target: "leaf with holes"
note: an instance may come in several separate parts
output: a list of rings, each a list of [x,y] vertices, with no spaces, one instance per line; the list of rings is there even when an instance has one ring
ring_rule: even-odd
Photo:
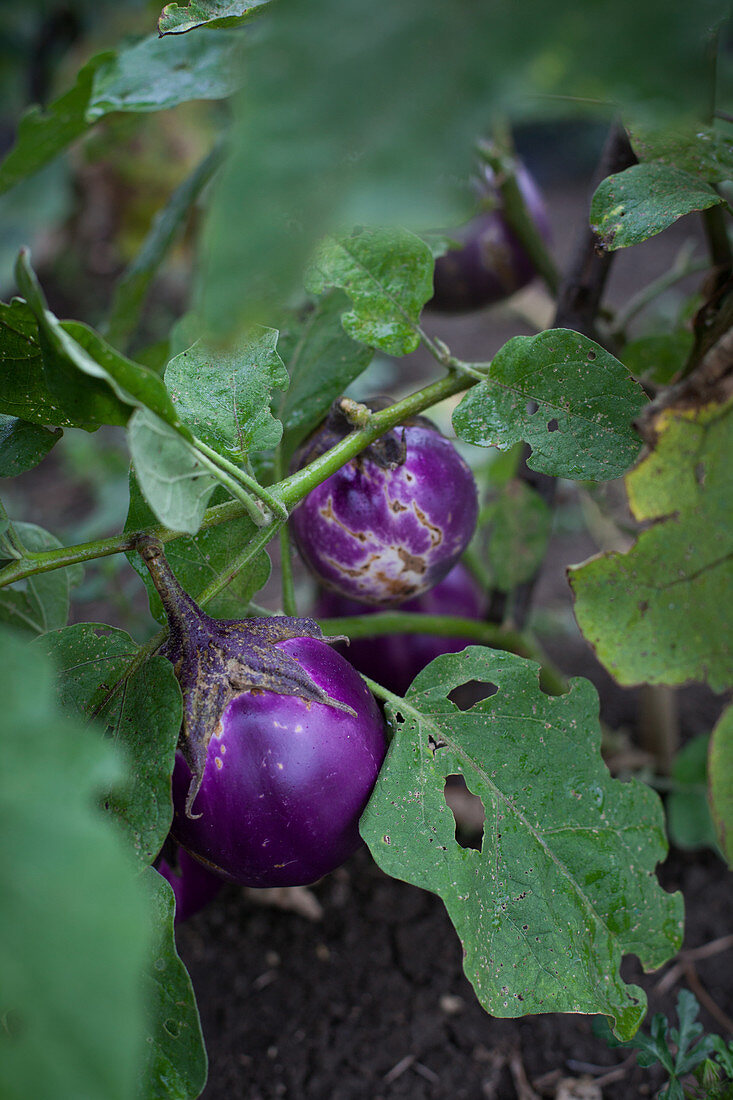
[[[730,506],[730,456],[733,450],[733,400],[724,405],[711,404],[700,408],[669,408],[656,419],[657,446],[625,477],[630,505],[637,520],[653,521],[627,553],[606,553],[568,571],[575,598],[575,614],[582,631],[603,664],[621,684],[657,683],[678,684],[691,680],[705,681],[717,692],[733,686],[733,627],[731,618],[720,611],[733,605],[733,522]]]
[[[404,230],[365,229],[352,234],[326,238],[319,247],[306,277],[307,288],[318,294],[328,287],[340,287],[351,297],[354,309],[343,314],[342,323],[347,334],[354,339],[392,355],[403,355],[415,350],[421,340],[416,330],[422,308],[433,295],[433,258],[429,246],[417,236]]]
[[[387,717],[395,736],[360,826],[377,863],[388,873],[441,895],[464,947],[464,969],[483,1005],[493,1016],[512,1017],[541,1012],[602,1013],[614,1019],[616,1034],[625,1039],[634,1034],[646,1013],[644,990],[623,983],[618,971],[624,954],[636,954],[646,969],[657,968],[679,948],[682,936],[682,898],[663,892],[653,872],[667,850],[661,801],[650,788],[636,781],[622,783],[611,778],[601,758],[597,694],[590,682],[576,678],[567,694],[549,697],[538,688],[538,665],[514,655],[471,646],[459,654],[439,657],[415,678],[404,699],[388,704]],[[481,850],[466,848],[456,841],[455,822],[444,795],[446,777],[459,774],[485,807],[485,828]],[[452,692],[471,680],[497,688],[493,694],[463,711],[451,699]]]
[[[553,329],[532,337],[518,336],[509,340],[492,360],[487,380],[470,389],[453,414],[453,427],[460,438],[480,446],[496,446],[504,450],[523,440],[533,449],[527,463],[530,468],[555,476],[580,480],[603,481],[623,475],[638,453],[641,443],[631,424],[648,399],[621,362],[593,341],[571,330]]]
[[[163,845],[172,820],[170,779],[182,717],[181,692],[171,664],[164,657],[154,656],[136,670],[119,692],[112,693],[113,687],[125,673],[138,648],[125,631],[94,623],[82,623],[45,634],[32,644],[53,660],[57,673],[56,691],[62,711],[75,719],[86,721],[93,717],[124,752],[128,762],[127,780],[105,796],[108,807],[122,825],[136,858],[144,865],[151,863]]]
[[[241,25],[257,14],[271,1],[269,0],[194,0],[187,5],[172,3],[165,5],[158,21],[159,36],[182,34],[201,27],[212,28],[223,28]]]
[[[241,459],[253,451],[265,450],[276,446],[282,435],[282,424],[271,415],[270,404],[273,390],[286,389],[289,378],[277,350],[278,333],[276,329],[257,326],[238,339],[232,348],[213,348],[200,340],[170,361],[165,372],[165,382],[178,416],[204,443],[230,459]]]
[[[733,869],[733,706],[728,706],[712,733],[708,765],[709,773],[709,794],[711,809],[719,843],[729,864]]]
[[[147,1057],[138,1095],[148,1100],[193,1100],[201,1095],[207,1076],[207,1059],[194,992],[190,978],[176,950],[174,930],[175,899],[169,883],[152,868],[148,868],[142,881],[148,892],[154,937],[149,956],[149,966],[145,977],[149,1007],[146,1049]]]
[[[705,209],[726,202],[709,184],[700,181],[685,171],[663,164],[652,162],[635,165],[602,181],[592,198],[590,216],[591,227],[598,236],[604,248],[612,250],[640,243],[661,232],[685,214]]]

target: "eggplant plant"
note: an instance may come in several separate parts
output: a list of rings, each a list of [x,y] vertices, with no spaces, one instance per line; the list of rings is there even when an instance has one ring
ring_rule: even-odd
[[[7,302],[0,302],[0,475],[21,480],[66,447],[65,436],[113,428],[127,440],[130,480],[110,533],[65,539],[0,506],[0,673],[4,713],[0,752],[0,815],[7,829],[0,875],[0,1094],[5,1097],[197,1098],[206,1084],[207,1064],[192,985],[175,948],[176,871],[203,871],[203,893],[216,894],[217,875],[253,886],[309,884],[347,859],[362,840],[384,872],[441,896],[463,948],[465,972],[486,1012],[506,1018],[548,1012],[604,1015],[619,1043],[632,1040],[647,1012],[645,991],[620,976],[626,954],[653,971],[677,953],[683,937],[683,898],[662,889],[654,872],[669,850],[661,799],[648,783],[613,778],[602,759],[598,693],[588,679],[567,680],[545,653],[529,619],[559,483],[573,482],[590,498],[600,484],[622,478],[634,526],[623,546],[567,566],[578,627],[619,685],[672,686],[698,680],[721,693],[733,687],[731,478],[733,280],[729,237],[733,167],[725,4],[656,0],[633,12],[602,5],[579,21],[573,3],[475,5],[396,0],[382,12],[360,0],[203,1],[165,6],[157,26],[143,26],[85,62],[72,85],[23,116],[0,168],[0,196],[19,204],[53,164],[74,175],[78,156],[120,123],[137,135],[156,112],[175,130],[182,105],[210,100],[201,158],[153,216],[138,250],[103,294],[102,316],[60,319],[49,264],[20,249]],[[521,285],[535,272],[555,313],[549,327],[510,337],[494,355],[470,362],[450,350],[433,294],[475,205],[469,175],[489,165],[503,223],[522,257]],[[610,125],[593,195],[573,259],[558,270],[537,200],[514,153],[506,126],[561,112],[580,127],[578,111]],[[615,309],[604,294],[614,256],[663,232],[685,214],[702,221],[709,254],[681,260]],[[148,633],[81,619],[75,595],[86,571],[114,598],[120,576],[137,574],[149,597]],[[710,737],[707,783],[719,851],[733,865],[733,712],[726,710]],[[150,341],[153,292],[183,239],[193,257],[174,319]],[[457,774],[485,809],[481,848],[461,845],[444,787]],[[304,607],[293,544],[316,580],[351,603]],[[393,363],[395,397],[359,400],[375,357]],[[656,314],[653,306],[684,277],[697,278],[696,301]],[[343,637],[382,644],[390,668],[350,659]],[[420,348],[432,367],[416,384],[406,357]],[[440,592],[464,568],[476,595]],[[453,693],[477,682],[490,688],[464,708]],[[275,608],[257,602],[274,569],[279,582]],[[404,675],[387,656],[394,640],[410,654]],[[495,292],[468,303],[486,309]]]

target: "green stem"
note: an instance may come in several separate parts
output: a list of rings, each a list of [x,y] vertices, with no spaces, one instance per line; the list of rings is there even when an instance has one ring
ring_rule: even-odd
[[[268,489],[260,485],[255,478],[251,476],[197,438],[195,446],[198,451],[232,479],[238,482],[247,490],[268,506],[271,512],[283,519],[287,519],[287,509]],[[258,509],[259,518],[258,525],[262,525],[263,518]]]
[[[279,530],[280,552],[280,570],[282,605],[284,613],[289,616],[296,617],[298,613],[293,574],[292,553],[289,530],[286,523]],[[275,476],[278,481],[282,481],[283,471],[283,464],[282,449],[279,444],[275,451],[274,468]]]
[[[491,647],[513,652],[520,656],[537,661],[542,665],[544,684],[552,694],[563,694],[568,688],[567,681],[560,671],[556,669],[537,642],[525,632],[511,629],[495,624],[457,616],[439,615],[399,611],[386,611],[354,616],[320,619],[319,624],[325,636],[345,635],[352,639],[367,638],[395,634],[416,633],[460,638]]]
[[[470,381],[452,374],[418,391],[392,406],[373,415],[369,427],[351,434],[309,466],[285,479],[276,486],[278,498],[289,510],[309,492],[381,435],[397,425],[405,418],[422,412],[443,399],[461,392],[473,385]],[[0,588],[30,576],[134,549],[135,540],[142,535],[149,535],[164,543],[186,536],[161,524],[113,537],[37,553],[33,559],[13,562],[0,570]],[[201,525],[202,530],[242,517],[248,511],[240,501],[234,500],[206,509]],[[271,538],[277,532],[280,524],[272,524],[265,528]]]
[[[308,465],[282,481],[277,487],[279,497],[290,509],[318,485],[375,440],[407,418],[421,412],[442,400],[465,390],[471,383],[464,378],[451,374],[383,410],[373,413],[369,426],[351,433],[330,450]]]
[[[671,269],[648,284],[628,301],[625,307],[619,311],[615,319],[612,334],[613,338],[622,338],[630,322],[655,299],[682,279],[708,269],[709,265],[707,261],[693,259],[696,246],[694,242],[687,242],[680,250]]]
[[[230,493],[243,506],[245,511],[256,526],[261,527],[268,522],[262,511],[246,489],[223,467],[222,463],[228,461],[216,462],[205,453],[216,454],[198,440],[190,447],[194,452],[199,463],[211,473]]]

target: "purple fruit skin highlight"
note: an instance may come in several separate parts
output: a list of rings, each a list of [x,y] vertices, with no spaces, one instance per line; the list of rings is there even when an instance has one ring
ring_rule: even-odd
[[[464,638],[413,633],[355,639],[342,650],[356,669],[398,695],[404,695],[415,676],[437,656],[460,651],[472,642]],[[455,615],[478,620],[482,618],[484,598],[480,587],[467,568],[459,562],[445,578],[429,591],[400,605],[397,610],[427,614]],[[314,612],[316,618],[337,617],[375,613],[380,609],[361,604],[333,592],[321,591]]]
[[[436,260],[434,274],[434,295],[426,308],[441,312],[458,312],[474,310],[503,300],[530,283],[537,272],[528,254],[505,219],[500,207],[492,210],[478,215],[448,235],[462,243],[463,247],[452,249]],[[550,242],[550,226],[544,201],[536,184],[525,168],[520,165],[517,171],[517,181],[529,213],[545,241]],[[483,194],[496,194],[491,170],[487,167],[480,186]]]
[[[245,885],[262,887],[310,884],[342,863],[360,844],[358,821],[370,795],[386,751],[384,725],[378,707],[360,676],[342,656],[316,638],[302,637],[280,642],[276,645],[298,661],[313,680],[333,698],[355,709],[356,716],[319,702],[307,701],[297,696],[256,690],[244,691],[230,700],[210,741],[202,783],[192,805],[193,819],[184,813],[191,773],[180,751],[177,755],[173,778],[174,820],[171,831],[178,842],[221,873]]]
[[[183,849],[179,848],[177,853],[178,869],[174,869],[165,857],[160,856],[155,862],[154,867],[171,885],[175,898],[175,925],[184,922],[201,910],[219,893],[224,884],[224,879],[213,873]]]
[[[404,462],[392,469],[384,468],[365,451],[315,488],[293,512],[290,525],[299,553],[323,586],[350,598],[377,605],[394,606],[433,587],[444,578],[463,553],[474,532],[478,512],[477,491],[471,470],[451,443],[437,429],[419,424],[409,424],[389,434],[404,442],[406,453]]]

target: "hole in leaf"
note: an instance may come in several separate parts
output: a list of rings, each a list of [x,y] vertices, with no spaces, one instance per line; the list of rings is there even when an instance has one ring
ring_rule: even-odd
[[[492,683],[471,680],[454,688],[446,697],[461,710],[468,710],[477,703],[494,695],[498,690],[497,686]]]
[[[455,822],[455,838],[460,847],[480,850],[483,842],[485,811],[481,799],[469,791],[463,776],[459,774],[452,774],[445,779],[444,796],[447,804],[453,814]]]
[[[178,1037],[180,1033],[180,1029],[176,1020],[172,1019],[167,1019],[164,1023],[164,1028],[169,1035],[174,1038]]]
[[[549,432],[554,432],[559,429],[559,425],[557,419],[553,418],[548,422],[547,427]]]
[[[587,354],[587,359],[590,361],[594,361],[597,357],[595,352],[591,350]]]

